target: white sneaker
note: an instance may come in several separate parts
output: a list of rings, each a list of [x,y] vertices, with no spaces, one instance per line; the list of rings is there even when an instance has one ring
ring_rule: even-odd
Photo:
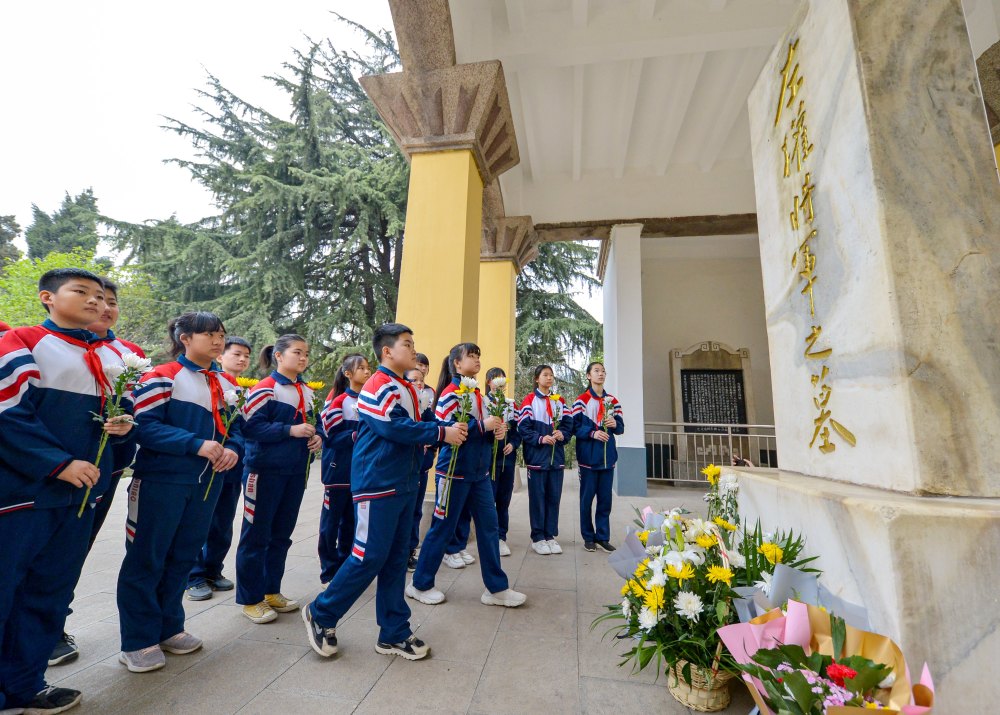
[[[509,547],[504,540],[499,540],[499,553],[501,557],[509,556],[511,555],[511,551]]]
[[[424,591],[419,590],[414,587],[412,581],[406,585],[404,593],[407,597],[428,605],[436,605],[445,601],[445,594],[438,589],[434,588]]]
[[[508,588],[509,589],[496,593],[491,593],[487,590],[481,595],[481,602],[486,605],[493,605],[513,608],[522,605],[526,602],[526,595]]]
[[[532,542],[531,548],[538,554],[543,555],[549,555],[552,553],[548,542],[544,540]]]
[[[564,552],[562,548],[555,539],[551,539],[546,542],[551,554],[560,554]]]
[[[474,564],[476,560],[474,556],[466,550],[462,549],[458,554],[466,565]]]
[[[454,569],[461,569],[466,567],[466,563],[462,558],[460,554],[445,554],[443,558],[443,564]]]

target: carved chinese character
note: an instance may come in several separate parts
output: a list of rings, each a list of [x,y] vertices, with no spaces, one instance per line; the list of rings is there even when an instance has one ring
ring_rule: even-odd
[[[799,76],[799,66],[796,61],[793,66],[799,40],[797,38],[794,43],[789,43],[786,61],[780,72],[782,79],[782,84],[778,100],[774,125],[778,127],[783,109],[791,106],[803,82],[803,77]],[[786,93],[788,97],[786,102]]]
[[[811,333],[806,337],[805,341],[807,345],[804,351],[804,356],[809,359],[824,359],[828,357],[832,354],[832,348],[820,350],[812,350],[822,333],[822,326],[811,326]]]
[[[800,101],[796,115],[791,122],[792,147],[787,153],[789,161],[794,160],[796,164],[796,172],[802,171],[802,164],[813,150],[814,145],[809,142],[806,121],[806,111],[804,101]],[[786,169],[785,177],[790,176]]]

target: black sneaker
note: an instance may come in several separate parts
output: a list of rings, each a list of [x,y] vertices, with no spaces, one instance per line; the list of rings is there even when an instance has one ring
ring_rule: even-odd
[[[75,642],[74,637],[64,632],[54,648],[48,660],[48,666],[53,666],[69,662],[76,659],[79,655],[79,649]]]
[[[313,621],[310,608],[310,604],[305,604],[301,610],[302,618],[305,624],[310,645],[318,654],[324,657],[330,657],[338,652],[336,634],[336,628],[325,628]]]
[[[416,549],[410,551],[407,564],[407,572],[414,572],[417,564],[417,560]]]
[[[595,542],[589,541],[585,541],[584,546],[585,550],[589,552],[596,552],[596,546]]]
[[[375,647],[376,652],[386,655],[398,655],[407,660],[418,660],[427,656],[430,651],[430,647],[425,643],[413,634],[404,641],[400,643],[391,644],[378,641]]]
[[[60,713],[78,705],[82,700],[82,695],[80,691],[64,688],[50,686],[37,694],[31,702],[24,707],[24,714],[37,715]]]
[[[616,549],[610,542],[606,541],[598,541],[597,545],[601,550],[605,552],[610,553],[614,552]]]

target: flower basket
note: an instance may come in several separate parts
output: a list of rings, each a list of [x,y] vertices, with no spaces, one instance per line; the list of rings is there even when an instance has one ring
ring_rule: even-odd
[[[701,712],[718,712],[728,707],[731,701],[730,683],[735,677],[731,672],[719,671],[712,676],[709,670],[700,666],[690,665],[691,685],[685,681],[682,671],[689,662],[681,660],[672,668],[668,670],[667,686],[671,695],[682,705]]]

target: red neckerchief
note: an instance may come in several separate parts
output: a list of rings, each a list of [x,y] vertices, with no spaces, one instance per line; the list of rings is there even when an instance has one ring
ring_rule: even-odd
[[[85,351],[83,356],[84,362],[95,381],[100,399],[100,414],[103,415],[108,395],[112,393],[114,389],[104,371],[100,356],[96,352],[104,343],[100,341],[93,343],[89,343],[59,332],[49,330],[49,333],[71,344],[81,348]]]
[[[293,384],[298,394],[299,399],[299,403],[296,409],[296,415],[301,415],[302,424],[306,422],[307,418],[304,394],[301,384],[297,379]]]
[[[207,369],[203,369],[198,371],[205,375],[211,395],[212,406],[211,406],[213,418],[217,432],[223,437],[227,436],[225,425],[221,414],[221,410],[226,403],[225,395],[223,389],[219,380],[211,370]]]
[[[550,419],[550,422],[554,428],[554,416],[551,404],[552,400],[551,395],[544,395],[545,404],[547,413]]]
[[[606,415],[605,405],[605,401],[604,396],[599,396],[599,409],[597,415],[597,420],[598,426],[602,426]]]
[[[478,387],[477,387],[474,392],[479,413],[479,424],[481,432],[485,432],[484,428],[483,423],[485,419],[485,414],[483,409],[482,400],[482,396],[480,391]]]
[[[415,389],[410,381],[404,378],[399,378],[399,380],[407,389],[411,397],[414,410],[415,420],[417,422],[421,421],[420,408],[419,401]]]

